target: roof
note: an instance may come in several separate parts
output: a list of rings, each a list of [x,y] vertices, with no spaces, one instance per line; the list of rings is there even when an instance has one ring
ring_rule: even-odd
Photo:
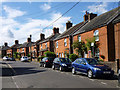
[[[73,34],[75,31],[76,33],[76,29],[77,30],[86,24],[87,20],[86,22],[82,22],[72,27],[65,31],[59,36],[54,40],[56,40],[66,37]]]
[[[39,42],[39,44],[42,43],[49,41],[52,41],[57,38],[60,34],[61,33],[56,33],[54,36],[52,33],[52,35],[43,40]]]
[[[2,50],[7,50],[11,48],[8,46],[2,46]]]
[[[114,19],[112,23],[114,24],[120,22],[120,14],[119,16],[115,18],[115,21]]]
[[[20,48],[28,47],[33,46],[31,45],[35,42],[26,42],[24,43],[17,48]]]
[[[100,15],[94,18],[89,22],[81,28],[75,33],[72,35],[74,35],[85,32],[95,29],[102,27],[107,25],[117,17],[119,13],[117,12],[120,12],[120,7],[119,7],[117,8],[116,8],[110,11]],[[119,16],[119,18],[120,18],[120,17]]]
[[[10,47],[11,48],[17,48],[23,44],[15,44]]]

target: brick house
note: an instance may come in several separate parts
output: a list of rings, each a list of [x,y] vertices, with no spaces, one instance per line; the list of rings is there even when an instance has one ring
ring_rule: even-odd
[[[7,50],[11,48],[7,45],[9,44],[5,42],[4,44],[5,45],[1,47],[1,57],[7,56]]]
[[[105,57],[104,61],[114,61],[116,56],[115,53],[116,52],[118,52],[120,54],[118,49],[119,45],[118,47],[118,42],[119,40],[117,39],[120,34],[119,32],[114,32],[117,31],[118,31],[118,27],[120,27],[120,23],[119,24],[120,20],[119,17],[118,12],[120,12],[120,10],[117,9],[120,9],[120,7],[118,8],[116,8],[110,11],[105,13],[98,16],[97,16],[91,20],[90,18],[91,18],[93,14],[91,13],[89,14],[88,12],[84,17],[84,19],[85,21],[88,20],[88,23],[81,28],[76,32],[73,35],[73,40],[75,41],[80,39],[81,42],[81,40],[84,41],[86,44],[86,39],[90,38],[95,37],[95,41],[101,44],[99,45],[98,49],[95,51],[95,56],[101,58],[100,55],[101,57],[101,55]],[[85,53],[84,57],[91,57],[90,53],[88,52],[89,53]],[[117,18],[117,23],[113,24],[115,23],[112,22]],[[115,47],[116,45],[116,49],[115,51]],[[86,17],[88,18],[85,19],[85,17]],[[76,53],[75,50],[74,53]]]
[[[18,51],[17,50],[17,49],[21,44],[20,45],[18,40],[15,40],[15,44],[10,47],[7,51],[7,56],[12,57],[13,57],[13,54]]]
[[[35,58],[39,56],[39,42],[45,39],[45,35],[41,33],[40,35],[40,39],[35,42],[30,46],[32,47],[29,47],[29,52],[30,50],[29,54],[32,56],[30,57],[35,57]]]
[[[54,40],[54,47],[55,45],[54,49],[55,47],[54,51],[58,57],[67,57],[67,54],[72,54],[73,52],[72,44],[73,42],[73,37],[72,36],[75,31],[76,33],[76,31],[87,23],[87,20],[86,22],[82,22],[74,26],[72,26],[72,24],[69,20],[66,24],[66,31],[65,31],[55,39]]]
[[[53,30],[53,34],[50,36],[46,38],[45,37],[44,39],[45,35],[41,36],[44,37],[41,39],[43,40],[39,42],[39,56],[45,55],[44,54],[44,52],[49,51],[54,52],[54,45],[53,40],[59,36],[60,35],[59,30],[59,28],[54,27]]]
[[[21,55],[19,56],[28,56],[29,54],[29,47],[31,47],[31,45],[35,42],[31,42],[31,38],[29,38],[31,37],[27,38],[27,42],[24,43],[17,48],[17,52]]]

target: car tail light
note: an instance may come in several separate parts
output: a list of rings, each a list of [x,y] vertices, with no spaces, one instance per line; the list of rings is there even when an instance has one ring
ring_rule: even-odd
[[[44,61],[47,62],[48,62],[48,60]]]

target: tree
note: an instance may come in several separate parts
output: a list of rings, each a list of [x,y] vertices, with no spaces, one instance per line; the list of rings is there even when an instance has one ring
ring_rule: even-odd
[[[83,41],[79,42],[80,41],[76,41],[72,43],[74,44],[72,45],[74,49],[75,49],[78,54],[79,55],[81,56],[79,57],[84,57],[84,52],[88,51],[87,50],[87,48],[84,42]]]
[[[56,56],[57,55],[53,52],[48,51],[44,53],[45,55],[45,57],[51,57],[55,58]]]
[[[99,43],[95,41],[95,37],[91,38],[86,39],[87,42],[86,43],[87,50],[91,50],[92,55],[94,56],[94,54],[92,48],[93,47],[94,49],[94,53],[96,51],[100,44],[101,43]],[[94,43],[94,45],[95,46],[91,46],[91,43]]]
[[[70,58],[72,62],[76,60],[78,57],[78,55],[74,54],[70,54],[69,58]]]

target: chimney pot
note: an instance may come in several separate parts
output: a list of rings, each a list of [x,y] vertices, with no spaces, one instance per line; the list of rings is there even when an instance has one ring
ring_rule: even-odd
[[[71,26],[72,28],[72,24],[71,21],[68,21],[66,24],[66,30],[68,30]]]
[[[17,40],[15,40],[15,44],[19,44],[19,41]]]
[[[54,27],[53,29],[53,33],[54,35],[58,33],[59,33],[59,28]]]
[[[3,44],[6,46],[8,46],[8,43],[6,42]]]
[[[41,32],[40,36],[40,40],[46,39],[45,38],[45,34],[42,34]]]
[[[31,42],[31,38],[27,38],[27,42]]]

